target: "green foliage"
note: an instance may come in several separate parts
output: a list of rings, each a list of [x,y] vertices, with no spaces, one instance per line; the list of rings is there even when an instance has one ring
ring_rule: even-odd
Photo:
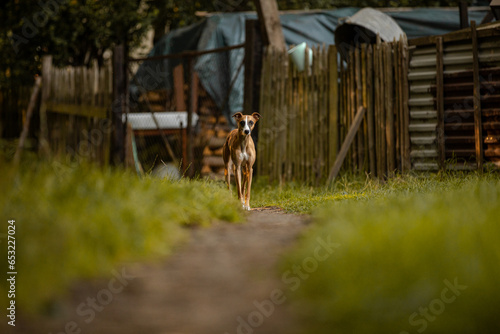
[[[131,48],[139,45],[143,36],[152,23],[155,29],[156,40],[169,30],[194,23],[202,19],[195,15],[197,11],[204,12],[229,12],[255,10],[255,6],[252,0],[185,1],[169,0],[48,0],[40,1],[19,0],[1,2],[0,7],[0,51],[2,55],[0,62],[0,87],[11,85],[24,85],[31,86],[34,74],[39,74],[41,57],[46,54],[52,54],[54,63],[58,66],[73,65],[73,66],[90,65],[95,60],[102,64],[105,51],[122,42],[127,42]],[[446,6],[455,6],[459,2],[449,0],[391,1],[359,0],[355,1],[337,0],[338,1],[318,0],[301,1],[295,0],[277,0],[279,10],[306,9],[329,9],[348,6],[357,7]]]
[[[3,56],[0,62],[0,86],[5,86],[9,84],[22,85],[31,85],[34,75],[39,73],[41,57],[46,54],[52,54],[55,66],[71,65],[78,66],[89,66],[94,59],[102,63],[105,51],[117,44],[127,42],[132,48],[139,44],[144,34],[149,27],[152,19],[156,13],[149,5],[148,1],[134,0],[76,0],[58,1],[54,0],[40,1],[19,0],[3,2],[0,6],[0,50]]]
[[[500,196],[500,179],[498,175],[463,174],[459,175],[439,175],[424,179],[400,179],[368,192],[364,199],[357,201],[332,201],[315,212],[315,224],[306,234],[295,251],[286,259],[286,268],[296,265],[305,269],[305,259],[313,257],[318,246],[318,236],[338,246],[326,259],[316,261],[317,269],[309,265],[308,277],[300,280],[300,286],[290,294],[305,320],[308,333],[431,333],[492,333],[500,330],[496,311],[500,308],[500,266],[499,220]]]
[[[107,170],[103,171],[87,165],[63,170],[46,165],[36,165],[20,173],[5,167],[0,168],[0,183],[3,190],[0,194],[0,215],[4,220],[0,232],[4,238],[0,239],[2,264],[7,257],[6,236],[8,219],[16,219],[17,288],[16,301],[21,308],[35,312],[41,311],[46,303],[61,296],[75,280],[82,278],[109,275],[113,267],[125,261],[145,260],[169,254],[174,246],[186,236],[182,225],[206,225],[215,219],[235,222],[241,219],[240,205],[227,196],[227,190],[214,183],[198,181],[169,182],[151,178],[140,179],[131,173]],[[0,286],[0,299],[7,297],[6,280],[4,278]]]

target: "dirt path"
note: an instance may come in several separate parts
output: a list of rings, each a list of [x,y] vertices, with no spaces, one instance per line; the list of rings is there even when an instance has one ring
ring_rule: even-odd
[[[29,320],[29,324],[20,319],[17,333],[75,333],[110,334],[119,333],[178,334],[293,333],[297,326],[291,315],[286,299],[281,293],[288,291],[276,266],[282,254],[292,246],[298,235],[307,224],[308,217],[286,214],[276,208],[253,209],[248,215],[248,222],[240,225],[219,223],[209,228],[197,228],[192,230],[190,240],[165,261],[155,265],[138,265],[126,266],[113,273],[115,278],[83,285],[73,293],[72,301],[63,307],[57,317],[40,322]]]

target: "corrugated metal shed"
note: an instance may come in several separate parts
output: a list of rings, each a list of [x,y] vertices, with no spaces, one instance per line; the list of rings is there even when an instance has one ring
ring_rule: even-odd
[[[414,170],[437,170],[444,161],[454,162],[443,167],[458,169],[471,169],[478,166],[475,138],[475,123],[474,112],[475,106],[481,109],[482,136],[481,143],[485,161],[500,162],[500,23],[496,23],[477,27],[477,72],[479,76],[478,89],[480,96],[479,103],[474,104],[474,76],[475,66],[473,44],[473,30],[467,29],[441,36],[410,40],[410,53],[409,82],[410,96],[409,103],[410,117],[411,159]]]
[[[410,60],[408,77],[410,93],[409,98],[410,122],[409,127],[410,135],[411,151],[410,155],[414,169],[421,170],[438,169],[437,158],[436,132],[437,122],[437,112],[435,102],[435,97],[432,92],[436,82],[436,47],[410,48]]]

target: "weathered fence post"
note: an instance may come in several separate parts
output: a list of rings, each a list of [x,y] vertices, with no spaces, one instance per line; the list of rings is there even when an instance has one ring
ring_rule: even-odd
[[[442,37],[437,37],[436,42],[436,104],[437,116],[436,139],[438,151],[438,164],[440,169],[443,170],[445,167],[445,148],[444,125],[444,75],[443,52],[443,42]]]
[[[125,158],[125,123],[122,116],[127,114],[128,102],[128,88],[126,56],[126,47],[123,43],[114,48],[113,57],[113,93],[112,116],[113,133],[112,156],[111,162],[116,165],[123,165]]]
[[[481,86],[479,68],[479,55],[478,40],[476,26],[476,22],[472,20],[471,25],[472,51],[473,57],[473,91],[474,113],[474,123],[475,143],[475,147],[476,165],[478,170],[483,170],[483,164],[484,152],[483,147],[482,124],[481,91]]]
[[[32,116],[40,90],[42,82],[42,78],[37,76],[35,83],[32,94],[30,98],[29,104],[28,106],[26,118],[16,151],[13,160],[14,166],[18,166],[20,162],[22,151],[24,147],[24,143],[28,135],[31,120]]]
[[[40,109],[40,137],[39,148],[42,155],[46,157],[50,156],[50,148],[48,138],[47,106],[47,100],[49,99],[51,82],[52,62],[52,56],[47,55],[42,58],[42,97]]]
[[[244,93],[244,108],[245,114],[251,114],[255,112],[259,112],[260,88],[262,66],[263,50],[263,45],[259,21],[257,20],[246,20],[245,25],[245,54]],[[252,136],[257,148],[258,146],[259,122],[256,127],[252,132]]]
[[[196,108],[195,101],[195,88],[195,82],[198,82],[195,80],[194,61],[195,61],[194,57],[189,57],[188,62],[189,89],[189,91],[187,121],[186,131],[187,137],[186,147],[187,151],[187,159],[188,161],[184,164],[187,166],[187,170],[183,171],[190,177],[193,176],[194,170],[193,166],[189,167],[194,163],[193,148],[193,140],[192,117],[194,112]]]
[[[467,28],[469,27],[468,10],[468,5],[466,1],[460,1],[459,4],[459,8],[460,24],[460,28],[463,29]]]

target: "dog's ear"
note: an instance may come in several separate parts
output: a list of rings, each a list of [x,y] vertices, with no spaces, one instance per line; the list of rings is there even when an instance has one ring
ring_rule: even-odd
[[[255,112],[252,114],[252,117],[256,119],[257,121],[262,117],[259,113]]]
[[[236,119],[236,121],[238,121],[242,119],[243,118],[243,114],[240,112],[236,112],[238,113],[235,113],[232,117]]]

